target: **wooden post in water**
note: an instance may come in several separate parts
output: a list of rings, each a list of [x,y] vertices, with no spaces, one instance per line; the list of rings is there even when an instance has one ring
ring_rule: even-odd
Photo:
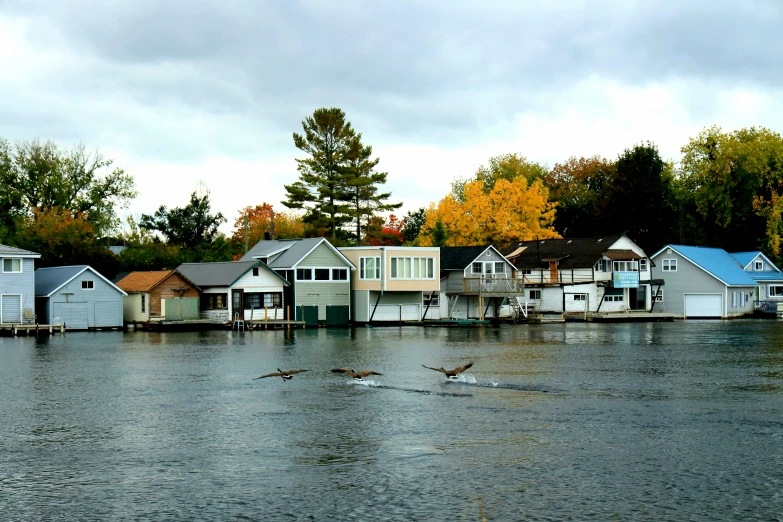
[[[290,329],[290,305],[287,305],[286,308],[286,314],[289,318],[289,320],[287,322],[287,326],[289,331]]]

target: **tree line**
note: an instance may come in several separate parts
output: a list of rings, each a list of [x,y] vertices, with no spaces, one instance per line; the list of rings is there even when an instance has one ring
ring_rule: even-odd
[[[264,238],[327,237],[334,245],[428,245],[447,246],[493,244],[502,248],[516,241],[562,237],[588,237],[624,232],[650,253],[669,243],[720,247],[730,251],[760,250],[779,263],[783,223],[783,141],[779,134],[764,128],[748,128],[728,133],[717,127],[708,128],[682,146],[680,161],[663,160],[655,143],[640,143],[627,148],[615,159],[575,156],[550,168],[514,153],[492,157],[469,178],[455,178],[442,199],[400,217],[392,213],[403,203],[390,201],[391,193],[382,189],[389,174],[377,170],[380,161],[339,108],[320,108],[302,122],[302,133],[293,132],[293,143],[303,154],[297,159],[298,181],[285,186],[286,196],[281,210],[266,202],[239,210],[228,237],[218,229],[228,218],[212,209],[207,187],[198,187],[183,207],[160,206],[154,213],[120,220],[119,213],[138,194],[133,178],[104,156],[80,144],[65,150],[51,142],[23,141],[13,145],[0,137],[0,243],[41,252],[40,267],[87,263],[110,277],[119,271],[171,268],[183,262],[227,261],[241,257],[247,247]],[[116,255],[107,248],[115,244],[125,247]]]

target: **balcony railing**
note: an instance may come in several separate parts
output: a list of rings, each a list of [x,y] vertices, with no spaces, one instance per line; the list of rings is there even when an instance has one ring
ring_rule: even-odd
[[[510,295],[519,294],[524,291],[524,285],[522,280],[509,277],[502,274],[495,274],[497,275],[472,277],[463,279],[463,294],[480,295],[501,295],[506,294]]]
[[[517,278],[523,280],[525,285],[550,284],[557,284],[561,283],[568,284],[587,283],[595,281],[595,275],[592,269],[587,268],[583,269],[562,269],[558,270],[554,273],[548,269],[536,269],[527,271],[524,275],[521,271],[517,273]]]

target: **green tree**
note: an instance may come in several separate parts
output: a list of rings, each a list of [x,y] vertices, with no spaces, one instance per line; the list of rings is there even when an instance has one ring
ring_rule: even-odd
[[[372,147],[363,145],[361,141],[361,134],[357,134],[354,138],[348,151],[347,166],[342,169],[345,174],[343,190],[340,199],[348,204],[344,209],[346,216],[350,218],[355,228],[355,237],[357,244],[361,244],[362,232],[362,223],[369,225],[370,221],[381,213],[395,210],[401,207],[403,203],[388,203],[387,199],[391,196],[391,192],[379,193],[379,186],[386,183],[388,173],[375,171],[379,158],[371,159]]]
[[[6,194],[4,199],[17,206],[15,213],[31,215],[34,208],[44,211],[55,209],[71,211],[72,216],[80,215],[93,226],[96,236],[100,237],[110,234],[119,224],[116,208],[126,206],[137,194],[133,178],[121,169],[112,167],[113,161],[105,158],[98,150],[91,152],[82,144],[76,145],[66,152],[50,141],[43,143],[36,140],[20,142],[15,149],[10,166],[0,167],[0,184],[13,185],[18,194]],[[22,208],[17,208],[21,202]]]
[[[524,177],[528,186],[545,177],[549,171],[546,166],[528,160],[525,156],[515,153],[510,153],[489,158],[488,166],[482,165],[478,168],[474,177],[466,179],[457,179],[452,182],[452,195],[459,203],[464,203],[465,199],[464,190],[466,184],[475,181],[480,181],[486,194],[492,191],[497,181],[502,179],[511,182],[520,177]]]
[[[765,128],[745,128],[726,134],[717,125],[704,130],[682,148],[683,156],[681,163],[682,173],[683,200],[695,208],[701,229],[696,233],[698,242],[721,247],[729,251],[762,250],[770,257],[777,258],[780,254],[780,244],[783,226],[781,222],[783,185],[783,140],[780,135]]]
[[[606,188],[606,197],[600,212],[602,220],[602,233],[626,232],[630,238],[647,251],[654,251],[674,239],[675,202],[673,165],[667,163],[661,158],[656,145],[649,142],[625,150],[617,159],[615,171]]]
[[[201,195],[196,191],[191,194],[189,203],[184,207],[180,207],[169,209],[163,205],[152,215],[142,214],[140,222],[140,227],[147,230],[160,232],[166,239],[169,244],[192,250],[199,249],[205,244],[212,243],[218,236],[218,227],[227,219],[219,212],[212,215],[208,190]]]
[[[426,221],[426,209],[422,207],[414,211],[409,211],[403,219],[402,234],[405,244],[413,245],[416,241]]]
[[[597,212],[601,207],[606,194],[606,187],[615,174],[615,163],[596,156],[588,158],[571,157],[564,163],[557,163],[543,178],[544,185],[549,189],[549,199],[557,204],[554,225],[556,230],[565,237],[590,237],[599,233],[601,226]]]
[[[347,220],[341,201],[341,196],[344,189],[346,170],[356,135],[350,123],[345,120],[345,114],[340,108],[320,108],[302,122],[304,134],[293,133],[294,145],[310,156],[306,158],[296,159],[300,176],[299,181],[285,187],[288,198],[281,203],[290,208],[306,210],[304,221],[313,228],[318,229],[325,228],[333,241],[337,239],[338,230]]]

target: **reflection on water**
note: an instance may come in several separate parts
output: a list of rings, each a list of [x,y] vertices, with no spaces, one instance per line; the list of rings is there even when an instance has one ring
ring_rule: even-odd
[[[670,323],[532,325],[495,328],[370,328],[251,332],[147,333],[78,333],[42,338],[0,338],[0,438],[0,519],[149,519],[482,520],[566,519],[719,520],[781,519],[783,437],[783,324],[775,321],[690,321]],[[378,369],[384,375],[357,382],[330,373],[337,366]],[[420,365],[456,366],[473,359],[472,369],[450,380]],[[279,368],[310,368],[292,380],[253,378]]]

